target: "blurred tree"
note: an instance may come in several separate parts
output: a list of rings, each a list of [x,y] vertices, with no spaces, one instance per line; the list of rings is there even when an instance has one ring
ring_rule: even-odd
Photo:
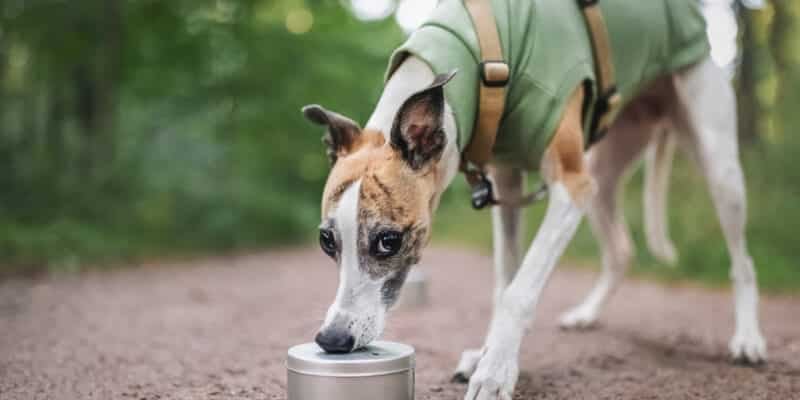
[[[800,99],[798,93],[800,89],[800,2],[793,0],[771,0],[774,11],[769,44],[771,48],[775,65],[775,70],[777,82],[776,86],[777,90],[776,101],[781,110],[790,112]],[[777,130],[782,132],[785,127],[779,125]],[[791,108],[786,106],[792,104]]]
[[[180,251],[192,249],[231,249],[292,241],[310,232],[307,228],[317,223],[318,198],[327,169],[318,128],[304,122],[298,109],[306,103],[321,102],[363,121],[378,96],[387,53],[402,39],[402,32],[389,20],[366,24],[358,21],[336,0],[134,0],[27,1],[5,0],[0,2],[0,169],[0,261],[43,262]]]
[[[0,270],[11,264],[69,266],[85,263],[155,255],[261,247],[312,238],[319,215],[319,197],[328,168],[320,140],[323,131],[303,120],[299,109],[307,103],[319,103],[364,122],[379,96],[388,53],[402,41],[403,33],[391,19],[366,23],[353,17],[344,0],[0,0]],[[765,11],[743,11],[743,55],[739,83],[744,141],[761,141],[767,148],[770,116],[789,127],[798,101],[798,1],[774,0]],[[751,222],[751,230],[762,233],[762,253],[793,266],[793,240],[775,238],[776,226],[795,215],[783,202],[783,191],[797,193],[791,146],[772,146],[770,158],[747,171],[760,181],[781,182],[751,192],[753,210],[766,210]],[[780,86],[781,103],[774,107],[775,87]],[[696,245],[695,254],[705,255],[704,242]],[[472,218],[459,217],[459,223],[474,223]],[[449,230],[473,234],[476,229]]]
[[[742,95],[738,97],[738,122],[740,139],[747,143],[758,141],[760,129],[759,123],[765,116],[765,106],[757,94],[758,83],[763,77],[762,61],[766,55],[764,43],[766,30],[763,17],[764,11],[760,9],[753,9],[745,6],[740,0],[736,2],[739,19],[740,31],[740,62],[737,75],[737,90]]]
[[[787,105],[796,104],[800,97],[794,95],[798,91],[800,60],[800,1],[773,0],[753,8],[753,0],[737,0],[741,28],[741,60],[738,72],[739,110],[740,133],[744,142],[752,142],[765,139],[776,140],[781,136],[785,127],[780,126],[783,118],[777,117],[786,112]]]

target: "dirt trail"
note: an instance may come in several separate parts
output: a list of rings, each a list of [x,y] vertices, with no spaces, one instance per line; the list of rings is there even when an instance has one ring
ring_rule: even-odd
[[[0,283],[0,399],[285,399],[284,357],[288,346],[311,339],[336,288],[335,267],[316,250],[297,250],[176,265],[163,265],[32,281],[8,281]],[[596,273],[560,267],[547,288],[534,325],[524,344],[516,399],[800,399],[800,298],[765,298],[762,302],[763,330],[769,342],[770,364],[755,368],[736,366],[726,360],[726,344],[733,327],[730,294],[726,291],[710,291],[692,287],[666,287],[628,279],[602,316],[603,326],[587,332],[561,332],[555,324],[559,313],[585,295]],[[391,316],[385,338],[413,344],[417,350],[417,399],[461,399],[466,386],[447,382],[462,349],[480,344],[488,322],[491,287],[490,259],[463,251],[435,249],[427,253],[423,264],[430,277],[431,306],[418,310],[399,310]]]

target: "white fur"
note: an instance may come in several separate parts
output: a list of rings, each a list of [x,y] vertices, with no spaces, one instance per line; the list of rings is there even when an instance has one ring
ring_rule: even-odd
[[[675,147],[675,136],[667,131],[662,129],[649,147],[646,155],[645,184],[643,192],[645,213],[644,214],[645,235],[648,247],[656,258],[670,265],[674,265],[677,260],[677,253],[674,245],[668,236],[668,225],[666,211],[669,179]]]
[[[414,57],[409,57],[398,67],[384,87],[383,92],[371,116],[366,124],[367,129],[377,130],[385,134],[387,139],[398,111],[401,106],[410,96],[423,89],[434,79],[434,73],[424,62]]]
[[[521,251],[520,237],[522,229],[523,211],[520,207],[500,206],[494,206],[492,210],[494,285],[494,303],[495,307],[499,306],[502,295],[509,283],[513,280],[520,265]],[[490,172],[490,177],[499,196],[507,198],[517,198],[523,194],[525,173],[519,169],[503,165],[497,165]],[[455,371],[456,376],[460,379],[466,379],[472,375],[482,355],[482,349],[468,349],[463,352]]]
[[[518,358],[521,343],[525,330],[534,317],[534,310],[543,289],[558,260],[575,233],[584,212],[574,203],[565,187],[559,182],[555,182],[550,188],[550,198],[546,214],[537,234],[522,263],[521,267],[513,280],[503,293],[494,315],[484,347],[483,355],[470,379],[466,400],[478,400],[511,399],[518,375]]]
[[[514,278],[520,266],[521,250],[520,238],[522,227],[523,209],[518,207],[504,206],[496,206],[491,209],[492,217],[493,247],[493,258],[495,269],[494,305],[498,305],[503,292]],[[506,198],[520,198],[523,194],[525,173],[519,169],[507,166],[497,165],[489,172],[498,196]]]
[[[747,248],[745,234],[746,212],[746,191],[739,158],[735,111],[735,94],[730,84],[716,65],[709,59],[676,76],[675,82],[681,102],[685,105],[686,124],[690,132],[690,140],[686,147],[695,156],[707,180],[731,257],[731,277],[733,281],[735,301],[736,331],[730,343],[730,350],[735,358],[757,363],[766,359],[766,345],[760,331],[758,319],[758,291],[753,263]]]
[[[400,107],[410,96],[427,87],[434,80],[435,75],[428,65],[418,58],[410,56],[395,71],[386,85],[375,109],[367,123],[365,128],[382,132],[389,142],[393,122]],[[444,128],[446,139],[445,149],[438,165],[438,176],[443,177],[437,184],[437,200],[451,182],[457,173],[460,160],[460,154],[457,139],[457,126],[450,107],[447,103],[445,107]]]
[[[360,267],[358,253],[358,212],[361,180],[359,180],[346,189],[333,213],[341,243],[341,257],[339,265],[339,283],[335,300],[328,310],[321,330],[327,329],[335,320],[348,320],[348,329],[355,339],[355,349],[372,341],[382,332],[385,320],[385,310],[382,304],[380,290],[383,284],[383,280],[372,280]]]

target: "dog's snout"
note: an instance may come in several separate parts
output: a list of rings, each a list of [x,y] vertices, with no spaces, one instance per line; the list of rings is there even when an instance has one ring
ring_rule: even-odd
[[[324,350],[329,353],[347,353],[352,351],[355,344],[355,338],[348,331],[337,329],[327,329],[319,332],[315,338],[316,343]]]

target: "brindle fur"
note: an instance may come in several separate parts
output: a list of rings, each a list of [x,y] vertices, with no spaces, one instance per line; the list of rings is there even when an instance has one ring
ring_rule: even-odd
[[[419,260],[421,248],[428,242],[431,218],[430,199],[435,194],[435,171],[431,168],[413,169],[403,158],[402,154],[386,142],[381,132],[365,131],[360,134],[352,153],[339,158],[331,171],[323,196],[323,220],[336,208],[342,193],[356,181],[361,181],[358,218],[359,234],[358,248],[361,267],[375,280],[393,273],[404,276],[405,269]],[[399,253],[382,261],[369,256],[370,244],[378,232],[392,229],[403,233],[403,246]]]

